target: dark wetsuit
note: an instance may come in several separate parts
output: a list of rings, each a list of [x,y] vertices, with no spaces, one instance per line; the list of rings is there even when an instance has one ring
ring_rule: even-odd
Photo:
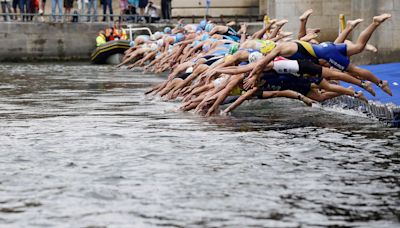
[[[261,86],[260,90],[265,91],[277,91],[290,90],[298,92],[305,96],[310,92],[311,88],[311,84],[314,83],[318,85],[321,82],[322,78],[318,77],[309,78],[301,77],[297,77],[293,75],[289,74],[279,74],[274,71],[264,71],[261,80],[265,83]]]
[[[189,78],[187,77],[193,73],[183,73],[181,74],[176,78],[179,78],[183,80],[185,80],[187,78]]]

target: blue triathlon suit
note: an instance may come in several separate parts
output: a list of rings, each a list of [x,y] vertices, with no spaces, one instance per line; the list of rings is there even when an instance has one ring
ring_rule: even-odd
[[[318,45],[312,45],[314,51],[318,58],[323,59],[329,62],[330,65],[342,71],[346,70],[351,62],[347,56],[347,45],[342,43],[340,44],[335,44],[331,42],[325,42]]]
[[[347,56],[347,44],[335,44],[331,42],[325,42],[317,45],[308,43],[303,41],[296,41],[298,48],[296,53],[288,58],[293,60],[304,59],[310,59],[317,63],[318,63],[318,59],[323,59],[327,61],[332,66],[342,71],[346,70],[350,64],[350,60]]]

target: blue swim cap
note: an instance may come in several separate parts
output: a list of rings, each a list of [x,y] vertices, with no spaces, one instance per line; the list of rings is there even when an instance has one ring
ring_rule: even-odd
[[[201,37],[201,41],[204,41],[208,39],[209,37],[209,35],[207,34],[203,34]]]
[[[183,41],[185,37],[182,33],[178,33],[175,37],[176,38],[176,42],[178,42]]]
[[[206,33],[207,32],[210,32],[214,27],[214,25],[212,24],[207,24],[205,28]]]
[[[164,29],[164,33],[169,34],[171,33],[171,28],[169,27],[165,27]]]
[[[202,48],[203,52],[208,52],[210,50],[211,46],[210,44],[204,44]]]
[[[195,31],[197,34],[202,32],[204,30],[199,26],[197,26],[196,29],[196,31]]]
[[[135,42],[133,41],[130,42],[130,47],[134,47],[135,46]]]
[[[193,42],[191,46],[192,47],[193,47],[197,46],[200,42],[201,41],[197,41],[197,40]]]
[[[202,20],[199,24],[200,28],[205,29],[206,25],[207,25],[207,21],[206,20]]]

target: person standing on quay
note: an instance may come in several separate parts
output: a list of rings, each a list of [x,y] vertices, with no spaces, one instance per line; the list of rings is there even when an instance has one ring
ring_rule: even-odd
[[[1,3],[2,13],[7,14],[7,12],[8,10],[8,13],[12,13],[11,8],[10,1],[12,0],[1,0]],[[5,21],[9,21],[10,20],[10,16],[8,15],[4,15],[4,19]]]
[[[110,16],[110,20],[113,21],[113,17],[112,0],[103,0],[103,21],[106,21],[107,20],[106,15],[107,7],[109,8]]]
[[[65,16],[64,17],[65,21],[70,21],[71,8],[73,8],[73,0],[64,0],[64,8],[65,8],[64,12]]]
[[[148,0],[139,0],[139,6],[138,4],[139,10],[139,14],[142,18],[144,15],[145,8],[148,4]]]
[[[91,13],[91,9],[93,8],[93,21],[97,22],[97,0],[89,0],[88,3],[88,20],[87,20],[88,22],[91,21],[91,15],[90,17]]]
[[[57,21],[56,20],[56,7],[58,6],[59,17],[59,21],[62,21],[62,16],[63,0],[52,0],[52,6],[51,4],[52,10],[52,14],[53,22]]]
[[[161,0],[161,7],[162,15],[164,20],[170,20],[170,14],[171,4],[171,0]]]

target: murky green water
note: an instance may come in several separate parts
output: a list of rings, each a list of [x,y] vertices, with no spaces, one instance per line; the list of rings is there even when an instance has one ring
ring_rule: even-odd
[[[151,85],[161,81],[163,77],[116,69],[110,67],[79,64],[0,64],[0,227],[83,227],[96,226],[119,227],[248,227],[255,226],[274,227],[327,226],[398,227],[400,218],[400,130],[388,128],[355,112],[344,113],[318,108],[307,108],[296,101],[280,100],[247,103],[229,117],[203,118],[192,114],[175,111],[180,103],[170,103],[144,96],[143,92]]]

